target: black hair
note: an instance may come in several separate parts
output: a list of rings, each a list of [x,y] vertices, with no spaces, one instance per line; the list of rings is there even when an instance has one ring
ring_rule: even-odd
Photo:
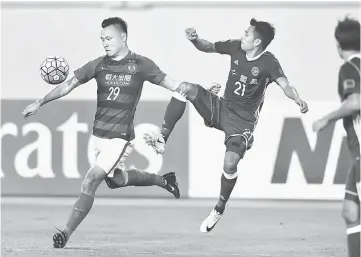
[[[122,31],[128,34],[128,28],[127,24],[122,18],[118,17],[111,17],[104,20],[103,21],[101,25],[103,29],[104,28],[107,27],[111,25],[119,25],[121,27]]]
[[[254,18],[253,17],[250,21],[250,25],[255,27],[255,32],[257,33],[261,40],[261,47],[264,49],[268,48],[267,47],[271,42],[274,38],[275,34],[275,28],[270,23],[262,21],[258,21]]]
[[[357,20],[347,17],[342,21],[339,21],[336,27],[335,32],[335,37],[339,44],[341,49],[343,50],[347,50],[360,51],[360,24]]]

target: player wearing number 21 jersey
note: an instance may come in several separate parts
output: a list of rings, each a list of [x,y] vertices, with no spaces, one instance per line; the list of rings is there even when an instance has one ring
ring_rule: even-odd
[[[215,45],[215,49],[218,53],[223,54],[230,55],[230,69],[223,98],[226,106],[234,111],[236,115],[249,122],[254,123],[257,121],[259,113],[262,107],[267,86],[281,77],[286,78],[278,61],[274,55],[267,51],[263,52],[259,55],[252,58],[247,57],[246,52],[241,49],[241,40],[226,40],[228,41],[216,42]]]
[[[165,152],[165,144],[175,125],[182,115],[186,104],[186,99],[190,101],[198,112],[203,118],[206,125],[225,132],[226,153],[224,158],[219,201],[210,214],[203,222],[200,227],[201,232],[210,232],[221,218],[237,179],[237,165],[244,156],[247,150],[251,148],[253,141],[253,134],[263,103],[266,89],[270,83],[275,82],[282,88],[285,94],[299,105],[302,113],[308,112],[307,103],[299,97],[296,91],[289,83],[276,57],[265,49],[274,38],[274,28],[269,23],[252,19],[249,27],[240,40],[229,40],[212,43],[199,38],[195,30],[191,28],[186,30],[186,36],[199,51],[210,53],[217,53],[230,56],[230,69],[223,97],[219,97],[197,85],[189,83],[186,87],[182,87],[182,95],[174,95],[166,110],[161,135],[145,134],[145,141],[159,153]]]
[[[158,186],[165,189],[179,199],[180,195],[177,181],[174,172],[160,175],[134,169],[125,169],[124,162],[132,151],[134,144],[134,126],[133,122],[137,104],[140,98],[144,82],[148,81],[173,91],[180,87],[184,82],[174,80],[160,70],[158,66],[150,59],[130,51],[127,44],[127,25],[125,21],[117,17],[107,19],[102,22],[101,38],[106,55],[91,61],[79,69],[75,70],[74,74],[64,83],[59,85],[43,98],[28,106],[23,113],[25,118],[35,114],[42,105],[67,95],[75,88],[93,79],[97,81],[97,106],[91,140],[93,141],[94,151],[94,163],[85,176],[81,188],[80,196],[75,203],[67,223],[53,235],[53,244],[55,248],[63,248],[72,234],[87,215],[92,207],[96,190],[104,179],[111,189],[130,186]]]

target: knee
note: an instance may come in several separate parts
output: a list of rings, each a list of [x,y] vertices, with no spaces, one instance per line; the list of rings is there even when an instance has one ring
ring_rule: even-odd
[[[89,170],[83,181],[81,188],[81,192],[90,195],[94,195],[95,192],[100,184],[104,179],[105,175],[106,175],[104,171],[100,169],[93,168]]]
[[[106,182],[109,188],[114,189],[121,187],[125,187],[127,185],[128,179],[128,175],[127,171],[124,171],[120,169],[115,169],[114,174],[114,176],[110,179],[106,179]]]
[[[190,83],[186,82],[182,82],[180,86],[180,90],[186,97],[191,99],[192,100],[197,95],[198,91],[197,85]]]
[[[228,138],[225,143],[226,147],[227,154],[229,154],[225,157],[231,160],[228,162],[233,162],[237,165],[240,159],[241,159],[244,157],[245,153],[247,150],[247,145],[245,141],[244,137],[238,136],[232,136]]]
[[[358,223],[360,218],[359,215],[358,206],[355,202],[354,204],[344,204],[343,207],[342,212],[342,216],[346,223],[347,224],[353,224]]]
[[[225,158],[223,168],[225,172],[226,173],[230,175],[235,174],[237,171],[238,160],[237,160],[233,158]]]

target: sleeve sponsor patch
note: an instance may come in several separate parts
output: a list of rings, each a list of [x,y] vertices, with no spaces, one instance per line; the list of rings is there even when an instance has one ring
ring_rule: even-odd
[[[352,88],[356,87],[355,86],[355,80],[353,79],[346,79],[345,81],[344,79],[343,86],[345,90]]]

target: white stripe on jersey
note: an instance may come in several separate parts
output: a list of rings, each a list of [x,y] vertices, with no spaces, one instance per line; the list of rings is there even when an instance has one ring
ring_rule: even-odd
[[[355,56],[351,56],[347,62],[351,64],[357,71],[360,76],[360,71],[359,67],[352,62],[350,61],[354,58],[359,58],[360,60],[360,55],[353,55]]]
[[[360,145],[361,142],[361,121],[360,114],[358,114],[353,120],[353,125],[358,141]],[[361,147],[360,148],[361,150]],[[360,153],[361,155],[361,152]]]
[[[259,119],[260,109],[260,108],[264,101],[265,97],[266,89],[267,89],[267,85],[266,85],[263,92],[262,99],[259,105],[254,114],[254,115],[256,119],[256,122],[255,120],[253,131],[254,131]]]

